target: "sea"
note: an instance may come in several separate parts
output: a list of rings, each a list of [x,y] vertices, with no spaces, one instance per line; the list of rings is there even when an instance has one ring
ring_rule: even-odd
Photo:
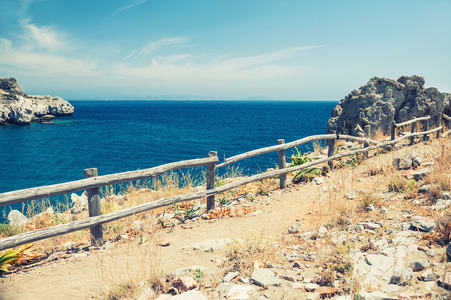
[[[215,100],[187,101],[146,101],[124,100],[119,101],[71,100],[76,112],[72,116],[61,117],[51,123],[36,123],[25,126],[0,126],[0,193],[82,179],[86,168],[97,168],[100,175],[150,168],[164,164],[184,160],[207,157],[209,151],[217,151],[220,160],[252,150],[277,144],[277,139],[284,139],[287,143],[307,136],[326,133],[328,120],[337,101],[221,101]],[[276,166],[278,161],[276,152],[237,162],[235,166],[244,175],[252,175]],[[15,206],[0,208],[0,222],[4,222],[6,213],[13,209],[25,210],[24,204],[16,204]],[[313,150],[312,145],[305,145],[297,150],[305,152]],[[288,157],[296,150],[292,149],[287,152]]]

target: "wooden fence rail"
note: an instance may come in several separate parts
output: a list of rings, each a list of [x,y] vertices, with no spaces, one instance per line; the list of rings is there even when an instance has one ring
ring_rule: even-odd
[[[197,167],[216,163],[219,161],[217,157],[209,157],[207,158],[188,160],[167,164],[152,168],[113,174],[95,177],[64,183],[13,191],[0,194],[0,206],[9,205],[26,201],[70,193],[81,190],[90,189],[99,187],[127,182],[131,181],[156,177],[173,170]]]
[[[434,129],[416,133],[412,132],[397,138],[392,129],[401,124],[414,126],[417,121],[429,121],[430,117],[423,117],[414,119],[403,123],[397,124],[392,123],[391,141],[380,142],[369,139],[370,127],[366,129],[367,138],[363,138],[337,134],[311,136],[287,144],[282,140],[278,140],[278,145],[250,151],[227,159],[225,163],[218,164],[217,152],[211,151],[208,158],[190,160],[172,163],[148,169],[102,176],[96,176],[97,169],[86,169],[86,179],[60,184],[36,188],[21,190],[0,194],[0,206],[67,193],[84,189],[88,189],[90,216],[85,219],[20,234],[0,240],[0,251],[6,249],[20,245],[76,231],[91,228],[92,244],[102,245],[103,241],[101,228],[102,224],[116,220],[135,214],[170,205],[180,202],[203,198],[207,198],[207,209],[214,208],[214,196],[224,192],[255,181],[280,176],[280,187],[285,186],[286,174],[345,157],[367,152],[381,148],[387,148],[405,139],[423,135],[424,136],[443,130],[441,125]],[[97,204],[91,204],[94,197],[100,201],[100,197],[95,190],[102,186],[158,176],[168,171],[199,166],[207,166],[207,187],[205,191],[180,195],[162,199],[113,212],[108,214],[98,215],[99,211]],[[215,169],[225,166],[243,159],[271,152],[278,151],[280,166],[278,170],[255,175],[218,187],[214,187]],[[329,143],[328,157],[297,166],[286,168],[285,149],[298,146],[308,142],[328,139]],[[339,139],[357,141],[365,144],[364,148],[338,154],[334,154],[335,141]],[[445,120],[451,120],[448,116],[444,115]]]

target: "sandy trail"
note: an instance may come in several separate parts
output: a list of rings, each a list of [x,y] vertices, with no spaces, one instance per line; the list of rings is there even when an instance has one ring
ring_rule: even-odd
[[[239,237],[246,233],[260,234],[267,238],[278,239],[297,219],[302,220],[301,229],[307,229],[315,226],[321,218],[320,197],[320,187],[312,184],[304,186],[299,186],[291,191],[286,191],[279,190],[273,191],[273,196],[269,202],[262,200],[256,201],[254,209],[263,211],[256,216],[248,215],[244,217],[221,219],[214,222],[204,220],[193,223],[194,228],[185,230],[177,226],[176,230],[169,233],[159,233],[172,242],[169,247],[159,248],[162,270],[166,273],[171,272],[175,269],[192,265],[198,265],[206,267],[210,273],[221,272],[212,260],[224,255],[225,249],[209,253],[187,249],[182,250],[183,246],[209,239],[215,239]],[[27,274],[18,274],[1,279],[0,299],[101,299],[106,282],[100,270],[109,270],[108,264],[104,259],[104,268],[100,267],[102,256],[105,252],[98,253],[82,257],[69,259],[62,263],[48,264],[33,269]],[[115,250],[114,265],[109,271],[125,276],[126,270],[120,267],[120,261],[129,261],[134,254],[130,254],[124,245]]]

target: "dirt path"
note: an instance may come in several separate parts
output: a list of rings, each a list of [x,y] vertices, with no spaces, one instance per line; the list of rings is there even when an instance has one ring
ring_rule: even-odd
[[[225,249],[209,253],[187,249],[181,250],[185,246],[208,239],[234,238],[242,236],[244,232],[262,235],[266,238],[280,238],[285,231],[298,219],[302,221],[301,229],[308,229],[315,226],[317,222],[321,217],[321,207],[320,186],[310,184],[305,186],[299,186],[290,191],[273,190],[272,197],[264,197],[254,203],[254,209],[262,212],[258,214],[212,221],[201,220],[193,223],[194,229],[181,229],[179,225],[171,233],[160,233],[160,236],[170,240],[170,246],[164,248],[160,247],[158,251],[161,258],[161,267],[164,273],[171,272],[178,268],[194,265],[207,267],[212,274],[217,266],[211,261],[225,254]],[[138,254],[130,253],[130,249],[123,245],[117,249],[113,250],[114,254],[102,251],[89,255],[79,255],[58,263],[44,265],[33,269],[27,274],[16,274],[0,280],[0,299],[83,299],[102,298],[102,293],[110,281],[105,278],[120,277],[127,277],[127,272],[133,272],[133,267],[128,266],[131,257],[138,265],[145,263],[139,259]],[[113,257],[113,261],[107,259]]]

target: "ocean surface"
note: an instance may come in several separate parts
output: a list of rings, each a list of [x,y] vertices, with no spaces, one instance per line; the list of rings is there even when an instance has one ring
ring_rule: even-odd
[[[326,133],[327,121],[337,101],[70,101],[75,108],[73,116],[60,118],[49,124],[32,124],[28,126],[0,126],[0,193],[21,189],[76,180],[84,178],[84,169],[96,167],[101,175],[147,168],[181,160],[206,157],[209,151],[217,151],[220,160],[248,151],[277,144],[277,139],[283,139],[288,142],[312,135]],[[277,152],[238,162],[243,174],[254,174],[277,164]],[[313,149],[305,147],[299,150],[306,151]]]

